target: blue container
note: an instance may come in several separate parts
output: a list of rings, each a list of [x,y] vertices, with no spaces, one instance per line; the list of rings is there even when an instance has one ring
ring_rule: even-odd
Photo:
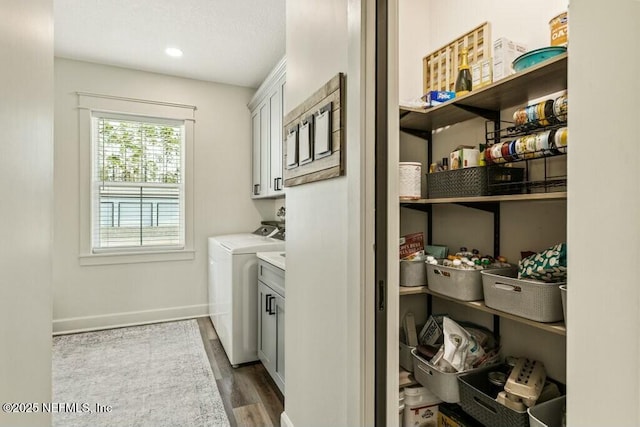
[[[517,72],[525,69],[551,58],[566,52],[566,47],[558,46],[554,46],[552,47],[547,47],[534,50],[526,53],[516,58],[512,63],[513,69]]]

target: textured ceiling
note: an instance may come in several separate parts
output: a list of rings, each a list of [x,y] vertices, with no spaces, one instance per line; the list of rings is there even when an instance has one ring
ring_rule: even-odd
[[[250,87],[257,87],[285,52],[285,0],[54,0],[55,38],[55,52],[56,56],[204,80]],[[185,53],[181,58],[171,58],[163,52],[168,45],[178,47]]]

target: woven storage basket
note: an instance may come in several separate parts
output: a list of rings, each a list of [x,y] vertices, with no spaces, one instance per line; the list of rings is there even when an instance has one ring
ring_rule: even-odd
[[[481,270],[469,270],[439,265],[435,265],[427,264],[427,278],[428,288],[438,293],[463,301],[474,301],[483,299],[483,288],[481,274]],[[487,270],[500,274],[508,274],[514,271],[514,267],[507,267]]]
[[[479,369],[465,374],[461,374],[458,378],[460,397],[460,405],[465,412],[470,415],[485,426],[498,427],[529,427],[529,417],[526,410],[521,412],[508,408],[499,403],[495,399],[499,390],[487,380],[487,374],[492,371],[497,371],[508,372],[508,366],[503,365]]]
[[[542,322],[557,322],[563,319],[562,301],[559,287],[565,283],[548,283],[514,278],[482,271],[482,276],[484,296],[486,306],[535,321]]]
[[[413,356],[414,362],[413,366],[414,370],[414,377],[419,383],[427,388],[445,402],[450,403],[458,403],[460,400],[458,378],[459,372],[450,373],[442,372],[432,365],[425,359],[418,355],[417,350],[413,349],[411,352]]]
[[[560,397],[538,404],[528,409],[530,425],[530,427],[547,427],[562,426],[563,410],[566,404],[566,396],[560,396]]]
[[[515,168],[495,166],[488,167],[472,167],[440,172],[436,172],[427,174],[427,178],[428,198],[435,198],[466,197],[483,196],[491,194],[507,194],[520,192],[522,188],[521,184],[524,174],[524,170],[520,168]],[[494,191],[490,191],[494,184],[501,184]],[[514,184],[511,186],[503,186],[506,183]]]

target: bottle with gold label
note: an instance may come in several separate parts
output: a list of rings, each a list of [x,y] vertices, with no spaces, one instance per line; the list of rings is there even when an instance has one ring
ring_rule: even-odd
[[[468,48],[462,48],[460,56],[460,61],[458,69],[458,74],[455,85],[455,92],[457,97],[464,95],[468,93],[472,90],[472,78],[468,61]]]

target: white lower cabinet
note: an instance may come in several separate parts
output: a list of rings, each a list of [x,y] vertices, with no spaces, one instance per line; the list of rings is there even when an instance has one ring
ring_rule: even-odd
[[[280,390],[284,394],[285,375],[284,345],[285,304],[284,291],[284,272],[268,263],[260,261],[259,265],[258,290],[258,357]]]

